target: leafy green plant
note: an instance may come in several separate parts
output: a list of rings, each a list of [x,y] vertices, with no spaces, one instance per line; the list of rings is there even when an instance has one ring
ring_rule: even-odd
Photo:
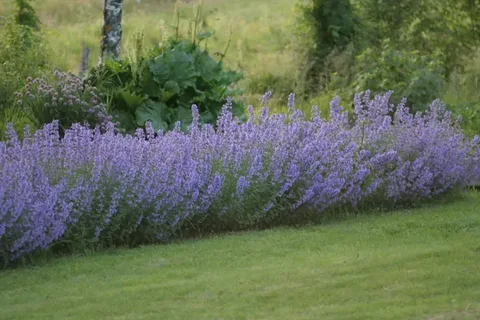
[[[210,55],[207,49],[207,41],[215,32],[205,29],[205,18],[203,14],[203,1],[200,0],[194,7],[194,18],[189,21],[186,35],[181,32],[179,10],[175,11],[174,37],[163,35],[160,44],[151,50],[145,50],[143,32],[136,33],[127,49],[127,57],[122,60],[107,60],[104,64],[91,70],[86,82],[105,93],[109,113],[115,116],[120,124],[120,129],[127,133],[133,133],[138,127],[144,127],[149,121],[155,131],[161,130],[165,131],[174,129],[178,122],[181,130],[186,130],[192,121],[192,104],[196,105],[200,114],[200,122],[214,125],[226,100],[242,93],[235,85],[244,77],[239,72],[224,70],[223,61],[230,44],[230,40],[224,53],[214,53],[220,57],[219,61]],[[232,101],[232,114],[242,120],[246,120],[243,104],[238,101]]]
[[[7,140],[7,129],[9,124],[12,125],[13,129],[17,132],[20,139],[23,139],[26,132],[31,132],[38,128],[35,125],[25,113],[22,109],[10,107],[2,111],[0,119],[0,141],[4,141]]]
[[[18,108],[15,104],[15,93],[20,90],[24,86],[26,77],[41,77],[48,70],[61,66],[62,61],[55,61],[55,67],[51,60],[52,55],[44,39],[40,29],[40,23],[35,11],[29,0],[15,0],[13,13],[0,21],[0,68],[0,140],[4,140],[8,122],[11,123],[21,136],[26,125],[32,130],[38,129],[36,122],[32,122],[30,117],[26,114],[22,108]]]
[[[15,0],[16,8],[15,17],[15,21],[17,25],[27,26],[28,27],[35,30],[40,30],[40,21],[38,18],[34,9],[30,3],[30,0]]]
[[[231,87],[241,79],[242,75],[236,72],[224,70],[222,61],[217,61],[205,50],[201,49],[199,44],[189,40],[169,39],[163,47],[156,48],[145,57],[141,59],[140,65],[133,69],[130,60],[115,61],[109,60],[102,68],[93,70],[87,81],[108,93],[110,98],[109,105],[110,112],[118,117],[121,127],[127,132],[131,132],[138,127],[142,127],[149,121],[155,130],[172,130],[175,126],[176,122],[180,121],[182,129],[186,129],[192,120],[191,108],[192,104],[196,104],[200,111],[200,122],[214,124],[227,97],[238,95],[241,91]],[[240,118],[245,118],[243,105],[238,102],[233,102],[233,114]],[[208,37],[207,33],[199,36]]]
[[[380,49],[371,48],[367,49],[357,56],[354,79],[350,86],[350,90],[352,95],[356,92],[370,90],[375,93],[379,93],[394,90],[392,100],[398,103],[402,97],[406,97],[410,108],[414,111],[424,110],[431,102],[440,96],[444,87],[445,83],[443,76],[443,67],[438,56],[430,56],[422,55],[417,51],[398,50],[391,46],[389,41],[385,41]]]
[[[14,93],[22,87],[25,80],[28,76],[36,77],[41,75],[49,67],[49,54],[42,37],[38,31],[39,25],[35,12],[27,0],[15,0],[16,8],[12,15],[7,17],[4,24],[0,28],[0,67],[0,112],[4,112],[6,108],[10,108],[14,101]]]
[[[328,82],[332,72],[331,65],[332,56],[337,55],[341,55],[351,44],[356,42],[360,28],[360,21],[354,10],[350,0],[315,0],[299,6],[300,13],[296,22],[295,31],[296,38],[304,39],[299,41],[300,51],[304,56],[300,61],[304,61],[300,67],[303,71],[303,80],[308,91],[316,91],[319,87],[321,88]]]
[[[459,0],[455,1],[445,0],[353,0],[355,11],[361,16],[362,20],[368,31],[364,34],[370,44],[379,48],[383,40],[387,38],[396,43],[399,48],[405,48],[409,50],[417,50],[423,55],[430,55],[439,50],[443,53],[441,58],[444,65],[444,75],[446,79],[455,69],[463,69],[471,54],[475,52],[480,42],[479,32],[480,26],[480,0]]]
[[[460,116],[462,120],[461,122],[461,126],[465,133],[470,136],[480,135],[480,102],[462,102],[464,103],[447,104],[448,109],[452,110],[455,116]]]

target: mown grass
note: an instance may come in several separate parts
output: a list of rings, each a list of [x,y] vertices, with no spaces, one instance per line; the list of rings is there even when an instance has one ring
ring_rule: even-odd
[[[64,258],[47,262],[42,266],[22,268],[0,272],[0,319],[7,319],[403,319],[480,319],[480,208],[480,194],[471,192],[461,200],[415,209],[331,221],[323,225],[300,228],[282,228],[259,232],[247,232],[161,246],[151,246],[133,250],[119,250],[82,257]]]

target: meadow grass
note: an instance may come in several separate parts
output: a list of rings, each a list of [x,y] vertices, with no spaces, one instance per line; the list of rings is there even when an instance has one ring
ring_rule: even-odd
[[[71,257],[45,262],[41,265],[0,272],[0,319],[291,319],[478,319],[480,315],[480,246],[478,242],[480,234],[480,194],[471,192],[456,202],[444,202],[415,209],[330,220],[321,225],[298,228],[279,228],[267,231],[239,233],[160,246],[151,246],[130,250],[119,249],[111,252],[97,253],[84,257]]]

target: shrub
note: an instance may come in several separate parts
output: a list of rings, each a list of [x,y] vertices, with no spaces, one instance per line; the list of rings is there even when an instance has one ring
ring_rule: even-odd
[[[296,22],[295,33],[298,39],[301,39],[299,45],[304,56],[300,60],[301,67],[307,92],[316,92],[316,90],[325,86],[329,81],[329,77],[331,73],[340,70],[330,70],[329,65],[334,55],[342,55],[342,52],[348,49],[349,45],[356,42],[360,32],[360,22],[359,18],[356,14],[350,0],[314,0],[307,4],[299,5],[300,13]]]
[[[5,31],[0,34],[0,41],[2,45],[0,48],[0,112],[4,109],[12,106],[14,99],[14,93],[22,87],[25,80],[28,76],[41,76],[44,71],[48,68],[48,54],[41,37],[32,31],[27,27],[14,24],[10,22],[5,26]]]
[[[314,0],[303,6],[296,25],[297,45],[305,55],[300,57],[300,68],[304,73],[301,80],[305,81],[308,94],[322,94],[330,90],[344,90],[350,87],[355,91],[370,89],[376,92],[390,90],[395,90],[394,102],[398,102],[401,97],[407,96],[414,110],[424,108],[434,97],[438,97],[445,81],[449,80],[451,75],[458,72],[462,73],[471,63],[473,54],[477,52],[480,39],[478,31],[480,27],[480,2],[476,0],[462,0],[458,1],[442,0],[380,0]],[[334,60],[341,60],[342,64],[336,64]]]
[[[12,122],[16,128],[21,130],[25,124],[30,124],[32,129],[37,129],[25,115],[22,110],[15,107],[15,93],[22,88],[27,77],[41,77],[45,72],[53,67],[52,61],[50,61],[51,53],[47,47],[40,31],[40,23],[33,8],[28,0],[15,0],[16,8],[12,15],[1,21],[0,32],[0,70],[0,140],[4,140],[6,125],[8,122]]]
[[[480,60],[476,59],[477,64],[473,62],[465,72],[452,74],[449,80],[448,85],[443,95],[442,99],[450,110],[457,116],[462,116],[462,127],[467,135],[480,135],[480,81]]]
[[[97,89],[91,86],[84,84],[82,80],[71,73],[63,73],[55,70],[53,83],[49,82],[46,77],[34,79],[28,78],[23,92],[17,93],[17,106],[23,109],[34,125],[39,128],[57,119],[62,137],[66,129],[71,127],[75,123],[87,124],[92,126],[103,125],[112,118],[107,114],[105,105],[101,103],[101,99]]]
[[[405,48],[409,50],[418,50],[421,55],[431,55],[438,51],[442,52],[441,61],[444,67],[444,75],[446,79],[457,68],[463,69],[468,63],[469,56],[476,52],[480,39],[478,32],[480,25],[480,4],[478,0],[461,0],[457,1],[443,0],[360,0],[355,2],[355,10],[362,19],[363,25],[369,29],[365,36],[372,46],[380,46],[382,41],[388,38],[400,48]]]
[[[441,60],[438,56],[426,56],[417,51],[398,50],[391,46],[389,41],[385,41],[383,45],[380,49],[367,49],[358,56],[350,92],[358,92],[366,90],[370,90],[377,94],[392,90],[394,93],[392,99],[397,104],[402,98],[406,97],[409,102],[409,106],[412,111],[426,110],[430,102],[436,97],[441,95],[445,85]]]
[[[457,116],[461,117],[462,121],[462,127],[466,135],[473,136],[480,134],[480,102],[458,102],[454,104],[448,104],[448,108]]]
[[[170,39],[164,46],[156,49],[138,62],[110,60],[102,67],[93,71],[88,81],[110,95],[112,113],[118,116],[121,126],[127,132],[133,133],[137,127],[144,127],[146,122],[150,121],[155,131],[160,130],[172,130],[179,120],[182,130],[186,130],[192,119],[190,106],[195,103],[199,109],[201,123],[215,124],[223,104],[227,96],[234,96],[241,92],[231,87],[242,78],[241,74],[223,69],[222,61],[217,61],[209,55],[207,51],[200,48],[199,44],[189,40],[180,40]],[[233,113],[241,119],[244,115],[243,105],[239,102],[233,102]]]
[[[403,100],[397,107],[393,117],[387,115],[392,112],[389,93],[371,100],[368,94],[355,97],[355,123],[351,125],[337,98],[332,101],[329,121],[323,120],[314,108],[311,120],[306,120],[301,112],[293,107],[294,95],[289,100],[290,116],[279,114],[269,115],[266,107],[257,118],[252,107],[247,123],[236,123],[231,112],[231,101],[224,106],[215,130],[211,124],[199,126],[200,117],[197,106],[192,107],[193,121],[187,134],[178,128],[157,136],[150,126],[133,136],[116,134],[110,124],[106,133],[78,125],[66,130],[61,140],[56,121],[21,141],[9,130],[9,141],[0,144],[0,257],[8,262],[30,253],[49,249],[55,252],[69,252],[118,245],[132,245],[166,240],[191,226],[205,230],[239,229],[282,221],[296,214],[300,209],[320,215],[331,209],[347,205],[355,208],[366,203],[378,205],[385,203],[414,202],[460,188],[480,176],[480,150],[478,137],[470,141],[465,139],[439,101],[435,101],[426,113],[412,116],[408,111]]]
[[[40,22],[33,7],[31,5],[29,0],[15,0],[16,7],[15,18],[15,24],[28,27],[34,30],[40,30]]]
[[[2,46],[0,50],[0,108],[8,105],[7,101],[13,97],[13,92],[20,87],[19,82],[24,81],[25,77],[23,79],[19,78],[26,73],[27,69],[35,73],[45,65],[47,58],[42,47],[43,45],[40,34],[35,31],[40,31],[40,23],[33,8],[30,4],[28,0],[15,0],[15,10],[11,16],[8,16],[0,34]]]

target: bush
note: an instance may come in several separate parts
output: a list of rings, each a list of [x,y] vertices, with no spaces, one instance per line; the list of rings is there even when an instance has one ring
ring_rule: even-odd
[[[442,99],[450,110],[457,116],[462,116],[462,127],[468,135],[480,135],[480,68],[480,60],[477,56],[476,63],[472,63],[465,72],[455,73],[450,77],[448,84]]]
[[[299,59],[308,94],[324,94],[330,90],[356,92],[369,89],[377,92],[389,90],[395,90],[394,101],[398,102],[401,97],[407,96],[414,110],[424,109],[430,100],[441,95],[445,81],[449,81],[451,74],[462,73],[469,66],[480,42],[478,30],[480,30],[480,2],[476,0],[462,0],[458,1],[442,0],[386,0],[382,1],[374,0],[313,0],[304,5],[296,25],[300,51],[307,53]],[[343,61],[339,65],[335,60]]]
[[[360,34],[360,21],[354,10],[350,0],[314,0],[308,4],[300,5],[300,14],[296,22],[295,31],[297,38],[301,39],[299,45],[303,55],[300,60],[301,67],[307,92],[316,92],[319,88],[323,89],[328,82],[331,73],[340,70],[330,70],[329,65],[334,55],[341,55],[344,50],[351,50],[350,46],[357,41]]]
[[[92,126],[103,125],[107,122],[113,119],[107,114],[105,105],[101,103],[101,99],[97,89],[83,83],[82,79],[70,73],[63,73],[55,70],[53,83],[49,83],[46,77],[34,79],[28,78],[23,92],[18,92],[16,105],[23,110],[32,123],[38,128],[57,119],[61,137],[66,129],[70,128],[74,123],[80,123]]]
[[[127,132],[133,133],[137,127],[144,127],[146,122],[150,121],[155,131],[162,130],[172,130],[179,120],[182,131],[187,129],[192,120],[190,106],[195,103],[199,109],[201,123],[215,124],[227,96],[234,96],[241,92],[231,87],[243,77],[239,73],[224,70],[222,61],[218,62],[205,51],[200,48],[199,44],[189,40],[180,40],[170,39],[163,47],[157,48],[145,57],[141,57],[138,61],[109,61],[103,66],[92,71],[88,79],[90,83],[109,95],[111,112],[118,117],[121,127]],[[243,105],[238,102],[232,102],[232,108],[234,115],[240,118],[244,117]]]
[[[414,112],[427,109],[431,101],[442,94],[445,84],[441,60],[435,56],[426,56],[422,55],[417,51],[398,50],[391,46],[389,41],[385,41],[383,45],[380,49],[367,49],[358,56],[350,92],[360,92],[366,90],[370,90],[378,95],[391,89],[394,93],[392,97],[393,102],[399,103],[402,98],[407,97],[410,109]]]
[[[445,0],[360,0],[355,2],[355,10],[361,17],[364,25],[368,32],[364,33],[366,40],[373,46],[380,47],[383,40],[389,39],[400,48],[419,51],[420,55],[431,55],[438,51],[442,52],[441,61],[444,67],[444,77],[448,78],[453,71],[458,68],[462,69],[467,65],[472,54],[476,52],[480,39],[478,33],[480,26],[480,4],[478,0],[461,0],[457,1]]]
[[[20,89],[23,85],[25,80],[28,76],[41,76],[44,71],[48,68],[48,55],[42,39],[31,31],[26,27],[8,23],[3,34],[0,34],[0,41],[2,45],[0,48],[0,110],[11,107],[14,101],[14,93]]]
[[[457,116],[462,118],[461,125],[466,135],[471,136],[480,135],[480,102],[455,102],[457,103],[447,105],[450,110]]]
[[[192,107],[193,123],[186,134],[178,129],[156,136],[150,125],[145,132],[139,129],[136,136],[116,134],[110,124],[106,134],[78,125],[66,130],[64,139],[60,139],[57,121],[21,141],[17,139],[13,130],[9,130],[9,141],[0,144],[0,256],[6,263],[32,253],[46,250],[65,253],[118,245],[135,245],[166,240],[191,227],[207,230],[231,230],[280,222],[297,214],[300,210],[320,215],[333,208],[417,202],[459,188],[480,176],[480,139],[467,140],[451,120],[451,116],[437,100],[424,115],[411,116],[402,101],[391,118],[390,94],[370,99],[368,94],[363,98],[355,97],[355,121],[352,126],[337,99],[332,100],[329,121],[323,120],[314,109],[311,120],[306,120],[301,112],[293,107],[294,95],[289,98],[290,116],[279,114],[269,115],[266,107],[257,118],[252,107],[247,123],[236,123],[231,113],[231,102],[225,105],[217,123],[217,130],[210,124],[199,126],[200,116],[197,107]]]
[[[25,26],[33,30],[40,30],[40,22],[33,7],[31,5],[29,0],[15,0],[16,7],[15,18],[15,23],[18,25]]]
[[[21,87],[26,77],[40,75],[47,66],[48,56],[42,37],[38,32],[40,29],[40,24],[34,9],[27,0],[15,0],[15,10],[12,15],[7,18],[4,26],[2,26],[3,32],[0,32],[0,42],[2,45],[0,48],[0,111],[12,105],[14,92]]]
[[[8,122],[14,123],[15,128],[21,130],[27,123],[33,129],[37,129],[40,127],[35,127],[22,111],[15,107],[15,92],[19,91],[23,86],[27,77],[41,77],[47,70],[51,70],[53,66],[50,60],[51,53],[46,46],[40,30],[40,23],[33,8],[27,0],[15,0],[16,8],[12,15],[6,18],[3,25],[0,25],[0,71],[0,140],[4,140],[6,126]]]

